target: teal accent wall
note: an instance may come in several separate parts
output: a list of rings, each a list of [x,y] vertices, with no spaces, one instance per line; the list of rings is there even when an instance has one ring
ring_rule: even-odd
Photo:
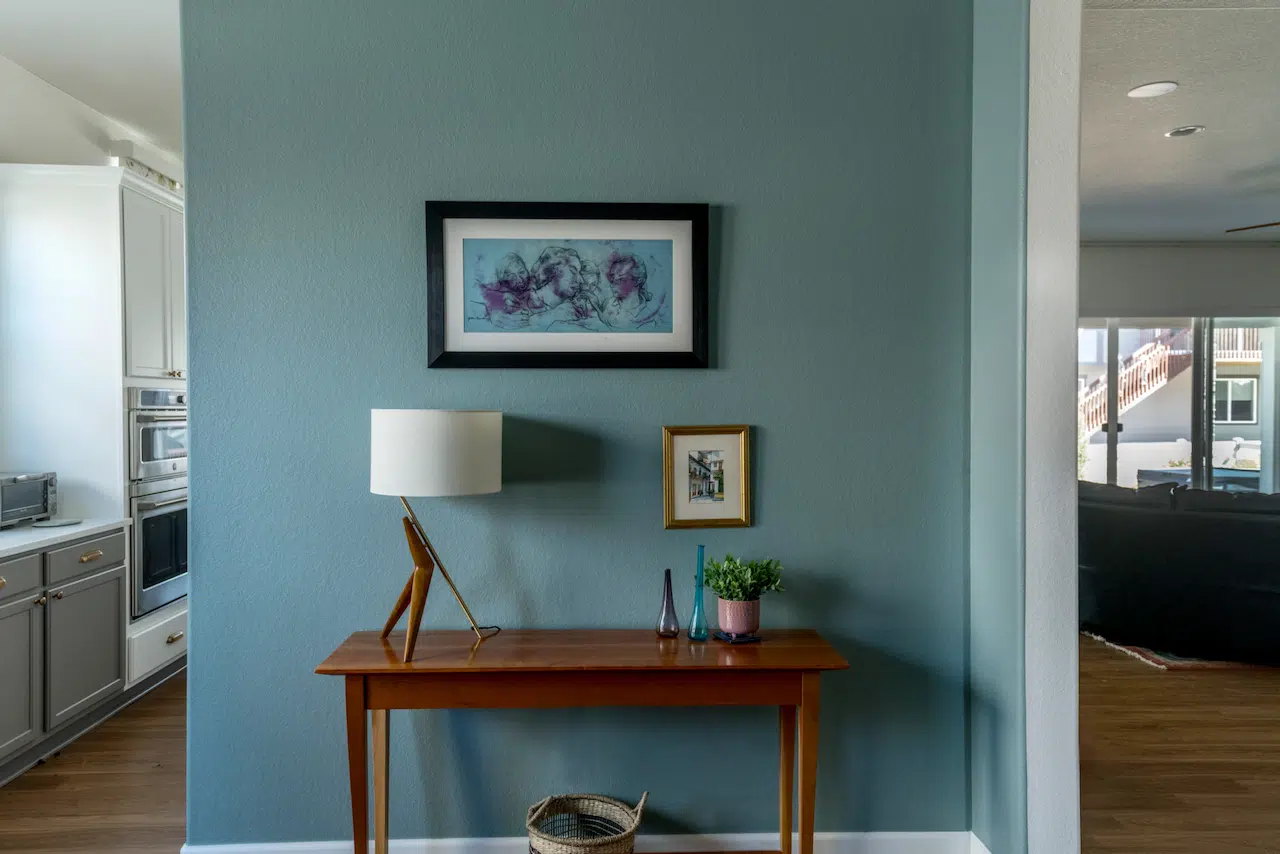
[[[970,462],[969,500],[970,610],[969,776],[971,828],[993,854],[1022,854],[1027,850],[1026,743],[1024,668],[1025,367],[1028,0],[973,0],[973,104],[971,245]]]
[[[408,570],[396,501],[366,491],[370,407],[497,407],[507,412],[502,494],[417,504],[424,523],[479,618],[511,627],[650,627],[658,614],[662,568],[675,567],[681,615],[688,615],[695,546],[784,561],[788,591],[764,603],[767,624],[819,627],[853,663],[853,671],[824,678],[819,830],[967,830],[966,538],[971,6],[966,2],[505,2],[183,2],[183,29],[192,410],[189,839],[193,844],[340,839],[349,833],[340,684],[311,670],[349,631],[379,627]],[[710,371],[427,371],[423,200],[709,201],[713,206]],[[526,806],[548,793],[591,789],[633,799],[651,789],[648,833],[776,829],[776,722],[771,710],[622,710],[394,714],[392,832],[395,837],[519,835]],[[660,426],[722,422],[755,424],[755,526],[747,530],[664,532],[661,520]],[[427,604],[430,626],[463,627],[462,615],[441,588]]]

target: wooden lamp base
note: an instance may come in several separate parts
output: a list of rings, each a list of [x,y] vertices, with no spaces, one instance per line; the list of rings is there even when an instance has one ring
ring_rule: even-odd
[[[402,661],[407,663],[411,660],[421,624],[421,620],[435,564],[429,553],[425,542],[407,515],[403,520],[407,540],[414,562],[414,569],[397,600],[381,632],[381,638],[386,639],[407,609],[409,613],[406,638]]]
[[[400,501],[407,514],[403,520],[406,537],[415,567],[414,571],[401,593],[381,633],[381,639],[386,639],[405,610],[409,609],[409,620],[403,662],[407,663],[411,660],[420,627],[422,614],[430,583],[436,567],[456,599],[478,641],[482,641],[500,631],[496,625],[482,628],[478,625],[405,497],[401,496]]]

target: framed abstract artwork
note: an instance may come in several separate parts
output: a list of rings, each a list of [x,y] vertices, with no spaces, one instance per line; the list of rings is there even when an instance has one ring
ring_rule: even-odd
[[[428,282],[428,367],[553,368],[702,368],[708,365],[708,204],[467,202],[435,201],[426,203],[426,251]]]
[[[663,427],[663,466],[664,528],[746,527],[751,525],[750,458],[750,427],[745,425]]]

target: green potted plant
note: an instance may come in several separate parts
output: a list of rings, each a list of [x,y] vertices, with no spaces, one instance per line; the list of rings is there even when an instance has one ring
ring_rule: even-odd
[[[722,561],[709,560],[705,574],[705,585],[713,590],[718,598],[718,614],[720,630],[728,634],[754,634],[760,627],[760,595],[766,592],[784,592],[781,580],[782,564],[774,559],[743,561],[728,553]]]

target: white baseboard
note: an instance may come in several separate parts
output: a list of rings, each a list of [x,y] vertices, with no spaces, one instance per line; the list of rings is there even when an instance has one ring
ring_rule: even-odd
[[[947,832],[815,833],[813,854],[991,854],[982,843],[968,831]],[[777,835],[767,833],[678,835],[650,835],[637,837],[637,854],[668,854],[672,852],[763,851],[777,850]],[[524,837],[417,839],[392,839],[389,846],[390,854],[528,854],[528,840]],[[183,845],[181,854],[351,854],[353,846],[350,842],[327,841],[323,842],[289,842],[218,845]],[[792,851],[799,850],[797,841]]]

